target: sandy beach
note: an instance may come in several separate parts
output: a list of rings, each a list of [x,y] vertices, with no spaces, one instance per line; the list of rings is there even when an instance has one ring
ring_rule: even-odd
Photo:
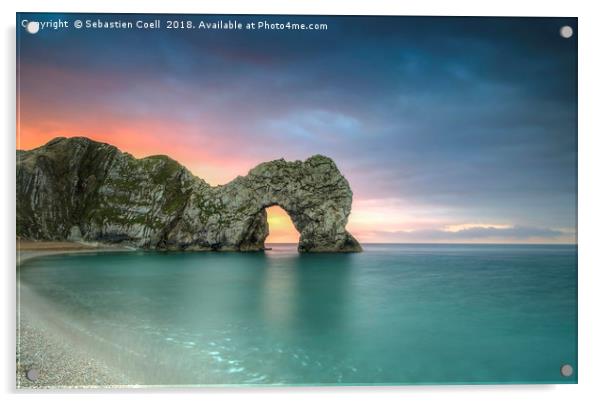
[[[77,347],[77,339],[67,336],[64,328],[59,328],[50,318],[47,309],[50,308],[42,303],[35,305],[19,303],[17,309],[16,387],[20,389],[43,388],[86,388],[114,386],[128,383],[127,379],[121,376],[99,359],[94,357]],[[39,257],[57,254],[111,252],[132,250],[124,247],[70,242],[46,242],[17,239],[17,270],[26,262]],[[31,381],[26,374],[31,370],[37,371],[37,380]],[[22,286],[18,286],[19,294],[30,290]]]

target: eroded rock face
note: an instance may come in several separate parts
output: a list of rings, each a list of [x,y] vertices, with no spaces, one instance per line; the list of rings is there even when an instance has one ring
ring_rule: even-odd
[[[142,248],[180,250],[228,250],[243,251],[262,250],[268,233],[266,207],[278,205],[287,211],[300,234],[298,249],[302,252],[340,252],[361,251],[361,245],[344,229],[351,209],[352,193],[348,183],[331,159],[319,155],[313,156],[304,162],[277,160],[260,164],[243,177],[238,177],[226,185],[213,187],[195,176],[175,161],[165,156],[155,156],[137,159],[113,146],[78,137],[74,138],[56,138],[40,148],[29,151],[17,151],[17,235],[24,238],[44,240],[80,240],[127,244]]]

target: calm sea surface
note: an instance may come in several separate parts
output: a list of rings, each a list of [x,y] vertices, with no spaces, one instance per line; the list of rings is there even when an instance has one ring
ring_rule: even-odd
[[[53,256],[32,260],[20,268],[21,306],[38,314],[40,322],[78,348],[121,370],[136,384],[393,384],[436,383],[575,382],[577,377],[577,246],[475,245],[365,245],[365,253],[298,255],[293,245],[278,245],[264,253],[161,253],[143,252]],[[576,368],[571,378],[562,378],[559,367],[567,362]]]

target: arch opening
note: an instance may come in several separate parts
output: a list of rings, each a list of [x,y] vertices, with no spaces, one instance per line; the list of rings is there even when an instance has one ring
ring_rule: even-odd
[[[267,215],[267,220],[269,233],[265,241],[266,247],[270,247],[270,244],[294,244],[296,247],[299,242],[300,234],[294,225],[290,216],[283,208],[277,205],[273,205],[265,208]]]

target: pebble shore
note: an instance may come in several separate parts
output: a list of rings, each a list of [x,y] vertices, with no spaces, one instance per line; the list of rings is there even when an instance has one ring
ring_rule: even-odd
[[[105,363],[88,355],[72,345],[53,330],[46,327],[42,320],[35,318],[35,306],[22,306],[18,306],[16,366],[16,388],[25,389],[120,387],[131,386],[129,381],[116,370],[110,368]],[[70,253],[77,253],[131,251],[125,248],[106,246],[97,246],[78,243],[60,242],[39,242],[21,241],[17,238],[17,269],[28,260],[47,255]],[[35,380],[30,379],[27,374],[32,369],[35,373]]]
[[[128,381],[102,362],[81,353],[71,346],[51,333],[33,324],[21,310],[20,331],[18,338],[16,366],[17,370],[17,388],[21,389],[42,388],[78,388],[115,387],[121,384],[128,384]],[[37,371],[37,379],[33,381],[27,378],[27,372],[32,369]]]

